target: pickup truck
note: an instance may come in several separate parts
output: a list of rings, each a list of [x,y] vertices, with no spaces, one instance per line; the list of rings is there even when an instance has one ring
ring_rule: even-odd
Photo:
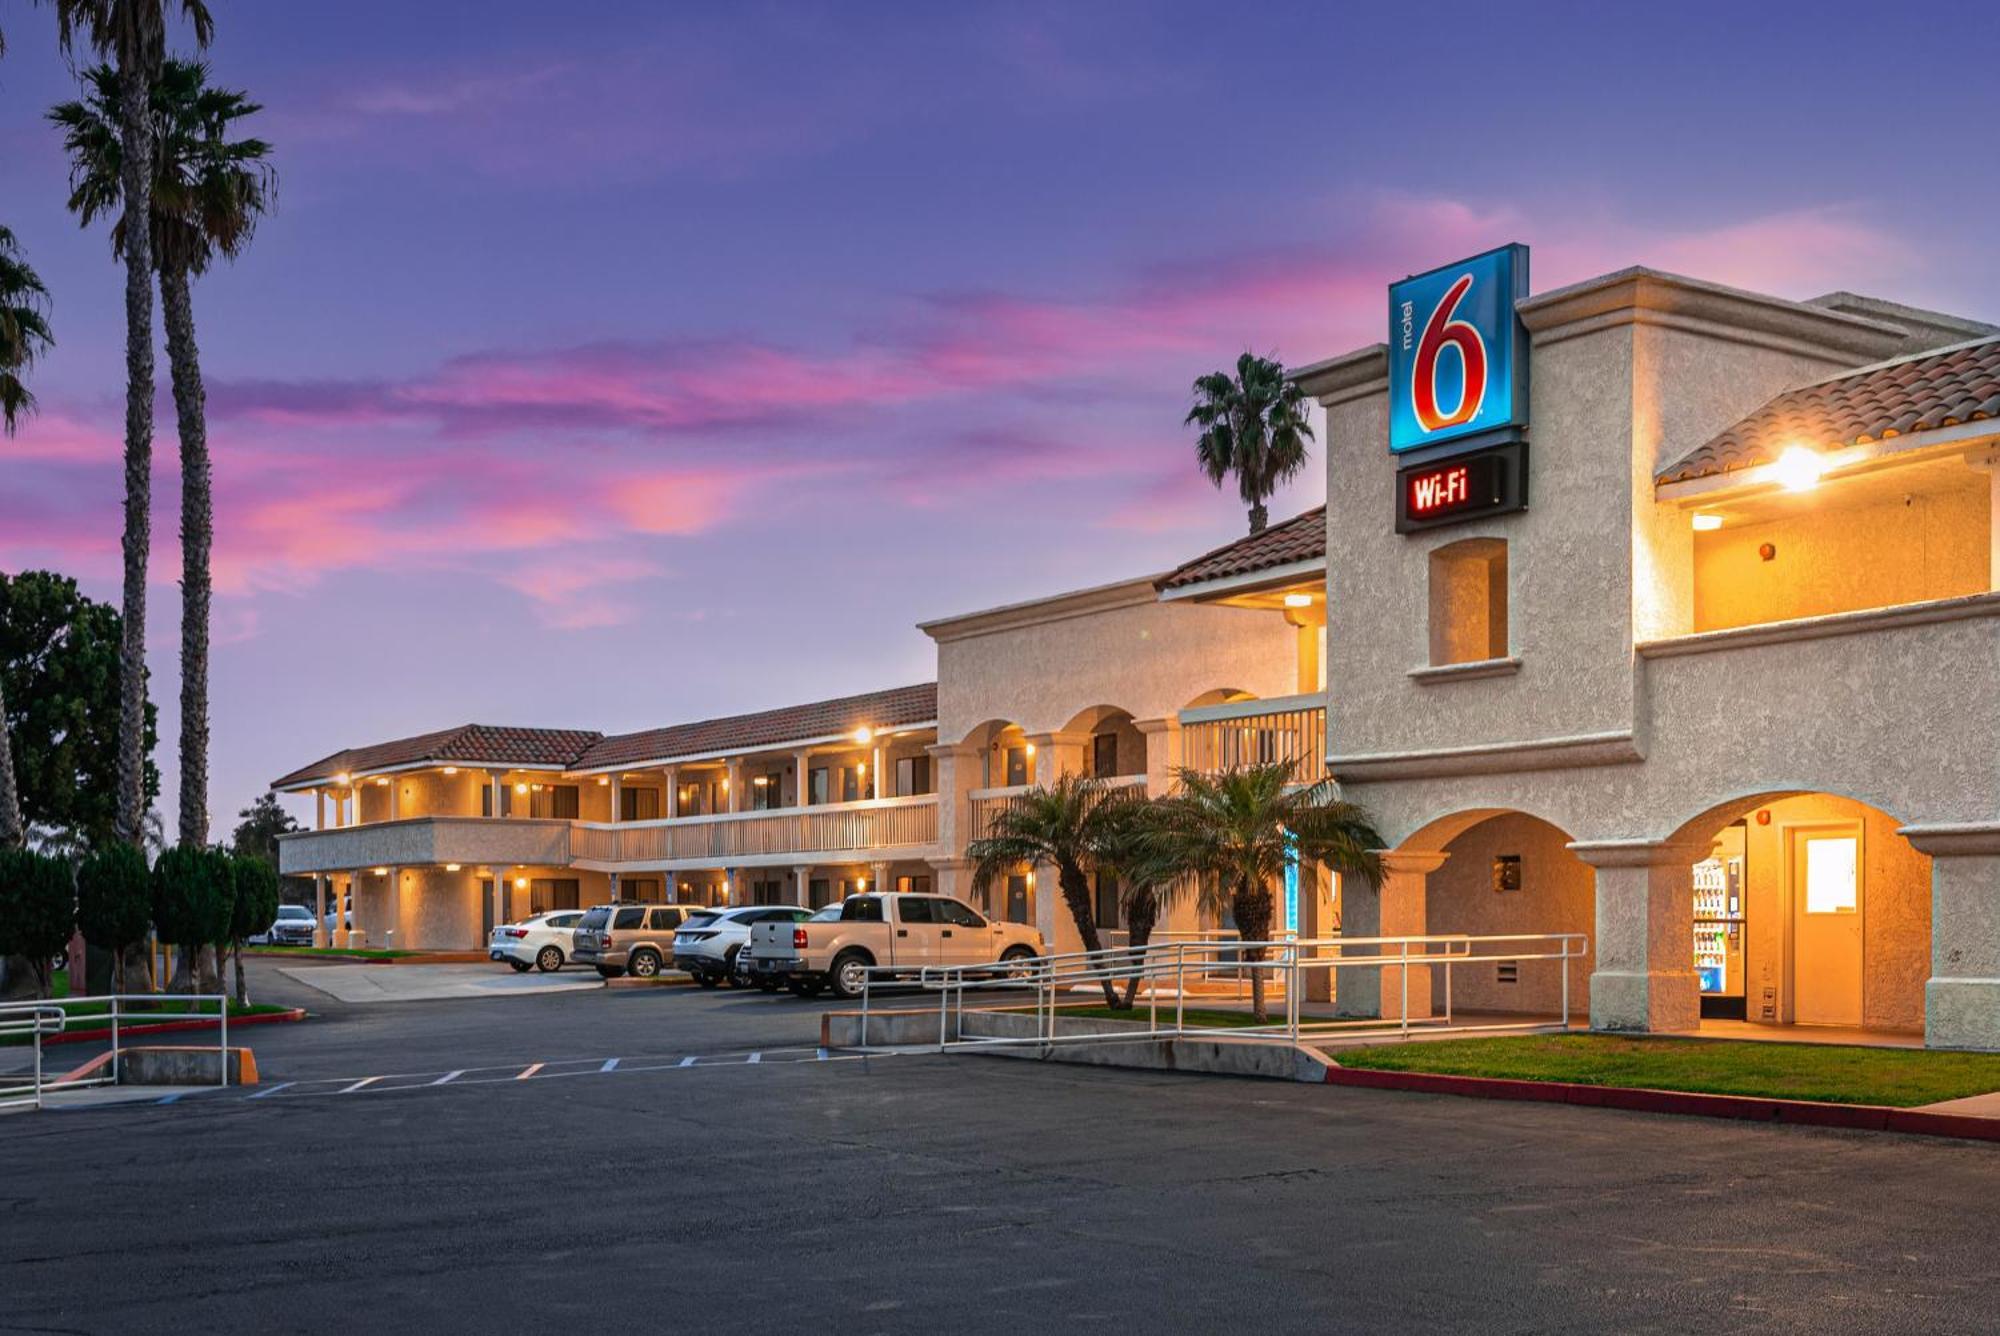
[[[1043,939],[1034,928],[990,921],[968,905],[949,897],[916,893],[872,893],[851,896],[799,923],[767,922],[754,925],[747,951],[752,979],[775,979],[797,995],[810,998],[829,986],[837,998],[859,997],[868,969],[886,967],[898,974],[915,975],[922,967],[1028,961],[1044,953]]]

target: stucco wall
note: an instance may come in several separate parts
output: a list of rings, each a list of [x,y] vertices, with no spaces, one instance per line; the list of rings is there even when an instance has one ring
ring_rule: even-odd
[[[1431,933],[1497,934],[1593,931],[1594,872],[1567,850],[1569,838],[1562,830],[1530,817],[1512,813],[1483,820],[1446,844],[1447,861],[1426,880],[1427,929]],[[1556,1013],[1561,1007],[1561,964],[1548,961],[1522,961],[1515,984],[1500,984],[1496,964],[1455,966],[1452,981],[1454,1010]],[[1510,853],[1521,858],[1521,890],[1500,893],[1493,889],[1493,859]],[[1568,965],[1571,1014],[1587,1014],[1590,959]],[[1442,971],[1434,971],[1433,999],[1443,998]],[[1535,943],[1528,948],[1538,952],[1557,949],[1555,943]]]
[[[1202,693],[1226,687],[1259,696],[1291,695],[1297,672],[1295,634],[1275,612],[1217,606],[1154,602],[1149,599],[1075,616],[942,640],[939,646],[939,741],[954,744],[987,720],[1011,720],[1031,733],[1061,730],[1079,713],[1098,705],[1122,708],[1138,719],[1171,717]]]

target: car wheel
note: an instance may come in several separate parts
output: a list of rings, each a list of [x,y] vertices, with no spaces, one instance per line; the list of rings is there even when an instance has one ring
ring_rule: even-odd
[[[613,979],[621,976],[625,971],[615,967],[601,966],[596,967],[599,975],[605,979]]]
[[[518,973],[526,973],[532,968],[530,964],[519,960],[509,959],[507,962],[514,971]]]
[[[737,965],[741,947],[729,949],[725,956],[723,976],[731,988],[740,988],[745,986],[746,980],[737,973]]]
[[[633,953],[628,962],[628,969],[633,977],[649,979],[658,976],[661,966],[661,959],[655,952],[648,950],[640,950]]]
[[[870,967],[868,959],[859,952],[847,952],[836,958],[829,972],[829,982],[835,996],[845,1000],[851,1000],[860,996],[867,981],[867,971]]]
[[[1037,958],[1035,952],[1029,947],[1017,945],[1004,950],[1000,958],[1002,964],[1010,967],[999,972],[999,977],[1011,979],[1025,978],[1029,971],[1029,967]]]
[[[541,972],[550,973],[560,970],[564,962],[564,957],[560,948],[552,944],[544,946],[536,955],[535,965]]]
[[[699,973],[694,976],[698,985],[705,989],[714,989],[718,987],[721,981],[716,976],[705,973]]]

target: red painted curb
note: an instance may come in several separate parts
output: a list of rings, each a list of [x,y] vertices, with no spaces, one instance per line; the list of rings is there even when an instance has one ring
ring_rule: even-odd
[[[219,1020],[192,1019],[131,1025],[121,1024],[119,1030],[121,1041],[127,1036],[160,1034],[219,1028]],[[305,1009],[293,1009],[288,1011],[230,1018],[230,1029],[252,1025],[303,1021],[307,1015]],[[109,1039],[109,1026],[99,1026],[87,1030],[69,1031],[43,1038],[43,1045],[101,1041]]]
[[[1835,1104],[1811,1101],[1586,1085],[1582,1084],[1344,1068],[1330,1061],[1325,1084],[1493,1099],[1556,1103],[1631,1111],[1922,1135],[2000,1142],[2000,1120],[1882,1106]]]

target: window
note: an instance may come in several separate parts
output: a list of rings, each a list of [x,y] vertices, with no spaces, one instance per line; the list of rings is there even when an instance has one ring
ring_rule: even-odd
[[[1118,740],[1116,734],[1107,733],[1096,735],[1092,740],[1092,775],[1097,778],[1111,778],[1120,774]]]
[[[770,772],[753,777],[751,781],[751,810],[773,810],[782,806],[782,772]]]
[[[862,797],[862,772],[857,766],[841,767],[841,801],[846,802],[859,801]]]
[[[1505,540],[1476,537],[1449,544],[1431,552],[1429,560],[1429,633],[1431,666],[1442,666],[1507,657],[1509,646],[1507,552]]]
[[[642,926],[647,910],[637,907],[625,907],[617,910],[611,928],[618,930],[635,930]]]
[[[1810,838],[1805,843],[1805,913],[1810,914],[1834,914],[1855,913],[1858,907],[1859,889],[1858,842],[1852,837]]]
[[[1099,928],[1114,929],[1120,927],[1119,883],[1116,875],[1100,872],[1095,875],[1095,921]]]
[[[582,914],[573,912],[553,915],[548,921],[548,926],[559,928],[571,928],[576,926],[582,918]]]
[[[1024,745],[1005,748],[1004,759],[1005,786],[1014,787],[1023,786],[1029,783],[1027,761],[1027,751]]]
[[[879,923],[884,921],[881,901],[875,896],[856,896],[843,901],[840,917],[841,921]]]
[[[647,788],[621,788],[619,820],[624,821],[641,821],[654,820],[660,817],[660,790]]]
[[[752,903],[760,905],[776,905],[784,902],[784,882],[780,880],[756,880],[751,883]]]
[[[620,877],[620,899],[648,903],[657,903],[665,900],[663,883],[660,879],[638,877]]]
[[[898,918],[902,923],[925,925],[937,923],[939,919],[934,910],[935,902],[931,899],[920,897],[912,897],[898,901]]]
[[[980,928],[987,926],[985,919],[969,907],[955,900],[945,898],[935,902],[937,915],[940,922],[957,927]]]
[[[903,875],[895,878],[895,889],[900,892],[929,894],[932,888],[930,876],[925,874]]]
[[[529,796],[529,815],[534,818],[549,819],[578,819],[580,789],[574,785],[537,785],[532,787]]]
[[[931,792],[930,756],[925,755],[898,758],[895,763],[894,796],[912,796]]]
[[[535,879],[530,883],[530,914],[542,913],[560,909],[578,909],[580,884],[577,878],[559,879]]]
[[[684,911],[678,908],[656,908],[649,911],[649,929],[657,931],[672,930],[679,926],[684,916]]]
[[[824,878],[812,878],[809,884],[809,905],[816,909],[827,907],[832,898],[831,880]]]
[[[828,767],[813,767],[809,773],[810,805],[825,805],[830,801],[829,772]]]

